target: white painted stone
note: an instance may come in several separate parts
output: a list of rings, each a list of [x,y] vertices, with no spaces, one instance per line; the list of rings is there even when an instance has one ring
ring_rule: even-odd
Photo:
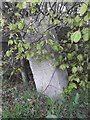
[[[66,70],[64,71],[57,69],[59,68],[54,68],[52,65],[52,61],[41,61],[43,62],[36,61],[36,62],[32,60],[28,61],[30,62],[30,65],[33,75],[36,86],[37,91],[42,93],[52,98],[58,97],[60,94],[61,92],[62,94],[63,89],[66,88],[66,87],[68,83],[67,76],[67,72]]]

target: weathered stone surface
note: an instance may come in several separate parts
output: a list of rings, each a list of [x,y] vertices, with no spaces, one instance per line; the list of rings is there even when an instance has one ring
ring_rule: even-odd
[[[57,97],[58,97],[61,92],[62,94],[63,89],[66,88],[66,87],[68,83],[68,81],[66,77],[67,77],[67,72],[66,70],[64,71],[57,69],[59,68],[54,68],[52,65],[52,61],[47,61],[37,62],[39,61],[34,62],[33,60],[28,61],[30,62],[30,66],[32,71],[36,86],[37,91],[42,93],[52,98]]]

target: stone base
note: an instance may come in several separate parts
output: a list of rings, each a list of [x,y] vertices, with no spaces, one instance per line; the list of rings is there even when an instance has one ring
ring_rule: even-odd
[[[31,60],[29,61],[30,65],[33,75],[36,86],[37,91],[42,93],[50,97],[51,98],[58,97],[60,94],[61,92],[62,94],[64,87],[65,89],[68,83],[67,77],[67,73],[66,69],[65,71],[63,71],[57,68],[54,68],[52,65],[52,61],[46,61],[38,62],[40,61],[33,62],[35,61]]]

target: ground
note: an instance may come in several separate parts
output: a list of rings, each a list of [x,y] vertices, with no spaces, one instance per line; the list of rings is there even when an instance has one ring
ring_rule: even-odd
[[[89,118],[89,114],[88,113],[89,109],[88,92],[89,91],[83,91],[81,92],[76,90],[76,91],[74,90],[73,94],[69,95],[65,96],[67,97],[62,97],[62,102],[59,100],[52,101],[49,97],[48,99],[48,97],[36,92],[37,91],[33,89],[33,86],[31,89],[31,82],[29,82],[28,87],[24,87],[26,86],[20,81],[12,81],[4,80],[3,83],[3,90],[2,94],[3,102],[3,118],[8,118],[25,117],[30,116],[32,118],[37,118],[35,117],[42,118],[43,118],[50,114],[53,114],[59,117],[60,118]],[[79,97],[79,101],[78,99],[75,95],[77,94],[78,91]]]

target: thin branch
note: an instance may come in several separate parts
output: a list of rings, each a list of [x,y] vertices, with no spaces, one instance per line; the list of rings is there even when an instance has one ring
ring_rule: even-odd
[[[47,86],[42,92],[43,94],[45,92],[50,85],[51,82],[54,75],[56,71],[56,67],[53,73],[49,82]]]

